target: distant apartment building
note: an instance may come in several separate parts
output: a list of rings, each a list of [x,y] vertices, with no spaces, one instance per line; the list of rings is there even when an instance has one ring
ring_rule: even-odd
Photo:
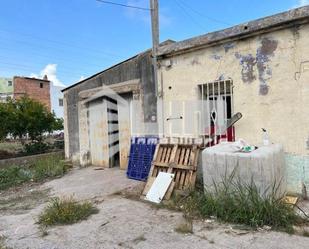
[[[63,93],[60,91],[65,88],[60,86],[55,86],[52,82],[50,86],[51,104],[51,108],[52,110],[58,118],[63,118],[64,114],[63,113]]]
[[[63,118],[63,94],[61,91],[64,87],[55,86],[52,82],[48,80],[47,76],[45,76],[41,79],[30,77],[15,76],[12,78],[8,78],[0,77],[0,102],[5,102],[8,98],[17,99],[26,96],[30,98],[34,99],[40,102],[46,106],[48,110],[54,112],[58,118]]]
[[[14,91],[13,95],[14,99],[18,99],[22,97],[26,96],[33,99],[38,101],[45,105],[47,109],[51,111],[51,105],[50,86],[50,82],[46,76],[42,79],[33,78],[29,77],[25,77],[15,76],[13,79],[13,85]]]
[[[0,77],[0,102],[4,102],[9,98],[13,98],[13,80],[12,78],[8,78]]]

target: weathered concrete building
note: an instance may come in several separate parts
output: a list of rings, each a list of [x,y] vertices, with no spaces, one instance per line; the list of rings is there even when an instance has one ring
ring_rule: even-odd
[[[251,144],[258,145],[262,143],[262,128],[267,130],[271,142],[283,144],[286,154],[288,191],[301,193],[303,183],[309,188],[309,31],[309,6],[300,8],[250,22],[176,43],[170,42],[160,47],[158,51],[158,93],[155,92],[150,51],[142,53],[76,84],[64,90],[64,107],[66,156],[83,164],[92,164],[104,166],[113,166],[119,160],[121,168],[126,168],[133,122],[147,122],[152,124],[145,133],[149,132],[169,137],[206,138],[209,146],[223,140],[233,140],[241,138]],[[232,127],[228,128],[236,113],[242,113],[242,118]],[[132,100],[138,100],[139,106],[131,107]],[[119,149],[118,159],[112,154]],[[113,98],[116,92],[121,99]],[[120,121],[119,116],[125,117]],[[131,114],[134,109],[135,115]]]
[[[309,187],[309,20],[309,5],[279,14],[246,23],[220,31],[211,33],[183,41],[164,46],[159,49],[159,91],[163,97],[159,102],[158,113],[162,114],[159,124],[160,132],[168,136],[180,135],[178,136],[209,137],[216,131],[218,136],[225,135],[220,130],[235,113],[240,112],[243,117],[234,126],[232,131],[234,139],[243,138],[251,144],[258,145],[262,143],[262,127],[268,131],[271,142],[283,144],[286,153],[288,186],[288,190],[294,192],[301,192],[302,182]]]
[[[149,123],[147,133],[153,133],[157,134],[157,105],[153,75],[151,52],[152,51],[148,50],[124,61],[63,90],[64,96],[64,108],[65,150],[66,157],[78,162],[83,165],[91,163],[95,165],[108,167],[115,165],[115,161],[119,161],[121,168],[126,168],[130,144],[130,137],[134,124],[131,122]],[[119,149],[119,155],[109,156]],[[163,44],[171,43],[173,41],[167,41]],[[131,104],[134,102],[138,104]]]

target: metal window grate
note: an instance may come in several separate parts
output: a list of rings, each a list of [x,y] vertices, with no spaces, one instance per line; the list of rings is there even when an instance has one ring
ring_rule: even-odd
[[[229,120],[233,115],[233,87],[232,80],[226,80],[222,81],[217,81],[199,85],[202,103],[201,114],[201,121],[202,133],[201,135],[209,139],[209,145],[211,146],[225,140],[226,141],[233,141],[235,136],[233,127],[228,128],[227,125]]]

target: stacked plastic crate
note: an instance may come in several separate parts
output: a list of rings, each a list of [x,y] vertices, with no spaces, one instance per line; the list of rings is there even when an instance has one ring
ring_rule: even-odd
[[[158,140],[158,138],[156,137],[134,137],[132,138],[131,139],[131,143],[129,161],[128,165],[127,174],[128,178],[134,179],[137,180],[145,181],[147,180],[151,164]]]

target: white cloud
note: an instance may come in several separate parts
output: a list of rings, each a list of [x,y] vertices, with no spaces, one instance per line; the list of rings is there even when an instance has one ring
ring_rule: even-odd
[[[78,81],[82,81],[83,80],[87,78],[83,76],[82,76],[81,76]]]
[[[309,5],[309,0],[299,0],[296,2],[298,2],[295,6],[294,4],[294,8],[297,8],[302,6]]]
[[[39,75],[34,73],[31,74],[30,77],[41,78],[43,78],[46,74],[49,80],[54,83],[52,84],[55,86],[65,87],[65,86],[57,77],[57,64],[47,64],[43,70],[42,69]]]

